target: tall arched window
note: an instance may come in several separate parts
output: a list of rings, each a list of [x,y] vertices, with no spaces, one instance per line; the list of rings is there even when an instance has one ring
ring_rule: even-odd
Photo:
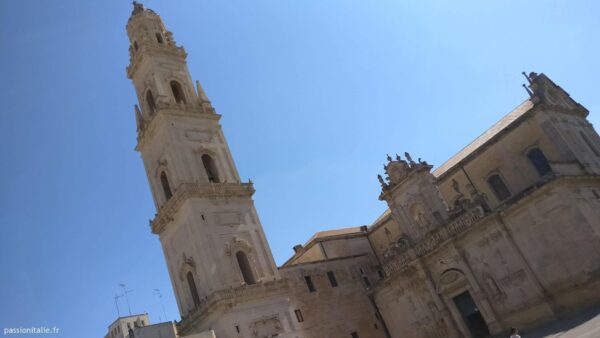
[[[488,183],[494,192],[499,201],[502,201],[506,199],[511,196],[511,194],[507,187],[500,176],[498,174],[494,174],[487,179]]]
[[[200,298],[197,289],[192,272],[190,271],[189,271],[186,276],[190,292],[195,305],[197,308],[200,304]]]
[[[163,43],[163,39],[161,34],[160,33],[156,33],[156,38],[158,43],[162,44]]]
[[[543,153],[539,148],[535,148],[530,150],[527,154],[527,156],[531,162],[534,166],[540,176],[543,176],[552,172],[552,170],[549,164],[547,159]]]
[[[148,89],[146,96],[146,101],[149,111],[150,115],[152,115],[154,114],[156,109],[156,105],[152,92],[149,90]]]
[[[592,143],[589,139],[584,133],[583,131],[580,131],[580,135],[584,141],[587,145],[597,157],[600,157],[600,152]]]
[[[168,179],[165,172],[162,172],[160,176],[160,179],[165,196],[168,201],[172,196],[172,193]]]
[[[202,162],[208,178],[209,182],[218,183],[219,179],[215,163],[211,156],[205,154],[203,155],[202,156]]]
[[[186,103],[185,97],[181,86],[178,81],[171,81],[170,84],[173,95],[174,98],[176,103]]]
[[[240,270],[242,274],[244,281],[247,285],[251,285],[256,283],[249,261],[246,254],[241,251],[236,252],[236,256]]]

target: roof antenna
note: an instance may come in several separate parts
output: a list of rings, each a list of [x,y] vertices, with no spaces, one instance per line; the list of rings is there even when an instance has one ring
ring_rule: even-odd
[[[532,85],[532,81],[531,79],[526,73],[526,72],[523,71],[522,73],[525,78],[526,78],[530,85],[531,83]]]
[[[114,298],[115,302],[115,304],[118,316],[117,318],[120,318],[120,313],[118,303],[118,298],[122,297],[120,296],[116,294],[115,294]]]
[[[165,317],[165,321],[169,320],[167,318],[165,309],[164,304],[162,299],[162,295],[160,291],[160,289],[156,288],[158,289],[154,289],[154,294],[158,296],[160,300],[161,305],[164,317]],[[159,319],[160,321],[160,317],[159,315]]]
[[[118,284],[123,288],[124,296],[125,296],[128,308],[129,315],[131,315],[131,310],[127,294],[133,292],[133,290],[127,290],[126,285],[124,284]]]

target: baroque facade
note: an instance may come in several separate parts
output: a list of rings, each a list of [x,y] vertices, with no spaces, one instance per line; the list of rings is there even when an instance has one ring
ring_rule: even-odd
[[[218,338],[239,337],[371,338],[388,337],[482,337],[504,331],[511,326],[529,327],[600,302],[600,137],[586,119],[589,112],[543,74],[527,74],[529,98],[448,161],[436,168],[421,159],[413,160],[410,155],[388,157],[384,176],[378,177],[382,188],[380,199],[388,204],[388,210],[370,225],[320,232],[303,245],[294,246],[294,255],[279,268],[275,263],[252,199],[254,188],[252,182],[241,182],[216,113],[198,81],[194,84],[187,68],[185,50],[178,45],[157,14],[136,2],[126,29],[131,43],[127,75],[134,84],[140,106],[135,108],[138,136],[136,149],[141,154],[157,211],[150,230],[159,236],[181,316],[177,331],[184,337],[212,329]]]

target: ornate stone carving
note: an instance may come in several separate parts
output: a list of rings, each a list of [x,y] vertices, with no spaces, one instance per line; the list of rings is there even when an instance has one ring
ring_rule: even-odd
[[[468,229],[484,216],[482,206],[478,206],[469,210],[442,227],[427,234],[420,242],[415,244],[410,250],[398,255],[391,254],[388,261],[383,264],[383,270],[388,277],[395,273],[403,270],[411,262],[415,259],[430,253],[439,248],[440,244],[452,237],[459,235]]]
[[[266,316],[252,322],[249,326],[253,337],[262,338],[269,338],[278,336],[282,330],[282,326],[278,315],[273,315],[271,316]]]
[[[394,160],[388,153],[387,157],[388,163],[384,165],[384,170],[386,174],[385,178],[378,174],[378,179],[382,187],[382,193],[379,199],[383,199],[385,192],[393,188],[402,182],[413,172],[420,170],[431,170],[432,167],[425,162],[419,159],[418,163],[413,160],[412,159],[411,155],[405,152],[406,161],[396,154],[396,159]]]
[[[235,236],[233,236],[231,242],[226,244],[225,247],[225,255],[230,256],[234,253],[238,251],[243,251],[248,254],[251,254],[253,250],[251,245],[245,240],[243,239],[239,239]]]
[[[215,200],[239,197],[251,197],[255,191],[252,182],[247,183],[189,183],[181,184],[174,190],[174,194],[168,201],[159,211],[155,219],[151,221],[152,232],[158,234],[163,231],[165,227],[173,217],[183,202],[189,198],[197,196],[200,197],[207,197]]]

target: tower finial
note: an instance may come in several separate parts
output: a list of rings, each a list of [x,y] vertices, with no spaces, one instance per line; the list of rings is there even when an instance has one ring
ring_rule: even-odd
[[[532,81],[530,77],[526,74],[527,73],[523,71],[522,74],[527,80],[529,83],[530,84],[532,84]]]
[[[524,84],[522,84],[523,88],[526,90],[530,97],[530,98],[534,98],[535,96],[533,92]]]

